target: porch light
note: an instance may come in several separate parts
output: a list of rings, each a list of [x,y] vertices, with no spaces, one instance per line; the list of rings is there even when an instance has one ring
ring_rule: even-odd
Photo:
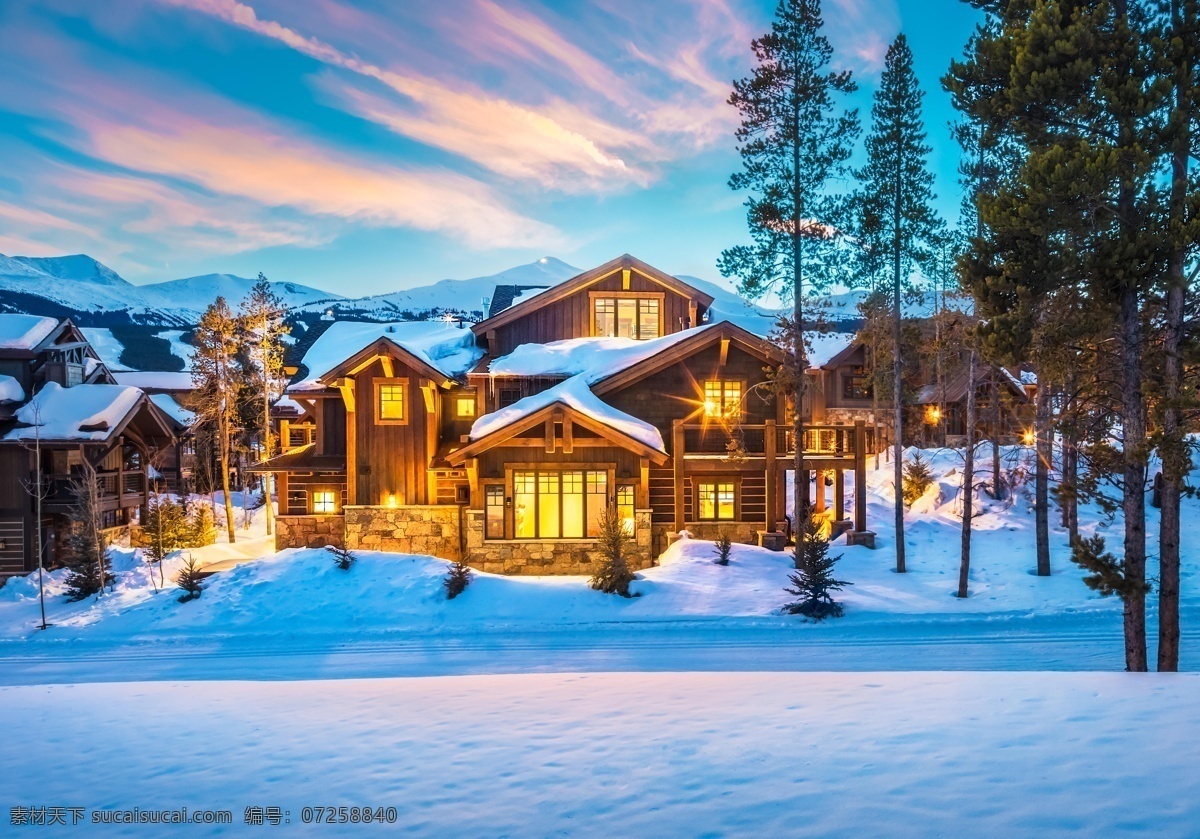
[[[393,493],[388,493],[386,500],[386,506],[393,509],[398,507],[398,503],[396,495]]]
[[[936,406],[932,406],[927,407],[925,413],[925,421],[927,424],[934,425],[940,421],[941,415],[940,409]]]

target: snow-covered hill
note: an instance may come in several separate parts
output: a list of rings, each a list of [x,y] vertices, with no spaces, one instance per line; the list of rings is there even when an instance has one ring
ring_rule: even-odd
[[[139,287],[138,291],[148,303],[161,308],[181,308],[201,312],[218,296],[222,296],[234,306],[248,295],[257,280],[229,274],[218,273],[168,281]],[[342,296],[291,282],[272,282],[272,288],[289,307],[296,308],[315,301],[339,300]]]

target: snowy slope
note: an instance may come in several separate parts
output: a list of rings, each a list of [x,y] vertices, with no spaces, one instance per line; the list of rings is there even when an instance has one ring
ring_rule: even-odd
[[[201,312],[218,296],[223,296],[232,307],[236,307],[252,288],[257,280],[228,274],[208,274],[182,279],[167,281],[140,287],[139,292],[148,305],[166,308],[175,307]],[[272,282],[272,288],[289,307],[296,308],[315,301],[324,301],[340,299],[340,295],[289,282]]]

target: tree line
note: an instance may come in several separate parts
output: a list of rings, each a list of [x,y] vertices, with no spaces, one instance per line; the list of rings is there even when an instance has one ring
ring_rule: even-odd
[[[806,301],[834,283],[866,289],[863,332],[879,420],[883,406],[889,407],[895,491],[896,571],[904,572],[903,430],[917,355],[932,361],[943,444],[948,367],[966,371],[967,383],[959,595],[968,595],[978,424],[992,430],[990,495],[1001,499],[1007,491],[1000,464],[1001,365],[1025,365],[1037,378],[1033,426],[1036,573],[1050,575],[1050,501],[1058,501],[1073,560],[1087,570],[1087,585],[1123,600],[1126,669],[1149,669],[1145,605],[1154,581],[1148,572],[1147,493],[1161,510],[1157,530],[1158,670],[1177,670],[1179,650],[1180,509],[1188,487],[1196,409],[1193,282],[1200,271],[1200,179],[1197,175],[1200,80],[1200,0],[967,0],[983,17],[963,51],[940,79],[959,116],[951,131],[961,151],[962,209],[954,225],[936,215],[923,101],[908,40],[901,33],[888,49],[864,140],[865,164],[854,169],[850,162],[861,132],[859,113],[844,101],[857,87],[848,71],[832,71],[833,49],[823,34],[820,0],[780,0],[770,32],[752,42],[757,67],[735,85],[729,100],[742,117],[736,138],[743,165],[729,185],[745,193],[751,243],[724,250],[717,267],[752,299],[774,291],[794,301],[778,337],[792,359],[776,384],[796,407],[804,403]],[[1119,546],[1079,533],[1078,504],[1091,502],[1124,527]],[[918,285],[934,294],[932,323],[904,323],[904,296]],[[946,293],[959,289],[974,301],[970,316],[946,306]],[[808,486],[797,480],[793,508],[806,515]],[[804,439],[801,410],[794,410],[796,440]]]

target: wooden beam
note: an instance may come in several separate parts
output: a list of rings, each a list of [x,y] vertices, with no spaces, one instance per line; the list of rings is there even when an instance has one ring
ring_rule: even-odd
[[[340,378],[336,380],[335,385],[340,392],[348,414],[355,412],[355,388],[354,384],[355,380],[351,378]]]
[[[622,270],[622,290],[629,290],[631,281],[631,270],[627,268]]]
[[[573,427],[574,423],[569,419],[562,420],[562,450],[564,454],[573,454],[574,448]]]
[[[359,503],[357,494],[358,484],[357,435],[357,415],[355,411],[354,390],[354,380],[349,380],[350,384],[349,389],[342,389],[343,398],[346,403],[346,427],[345,431],[346,447],[347,504],[354,505]],[[349,393],[349,400],[345,399]]]
[[[698,324],[698,301],[695,299],[689,299],[689,328],[695,328]]]
[[[845,491],[844,470],[838,469],[834,471],[834,521],[843,521],[845,518]]]
[[[557,412],[551,414],[546,417],[544,425],[544,445],[546,453],[551,454],[555,451],[555,419]]]
[[[672,429],[672,448],[674,495],[674,509],[675,531],[678,532],[685,527],[684,504],[684,490],[685,436],[682,420],[674,419]]]
[[[769,532],[774,530],[777,516],[777,479],[778,475],[777,452],[777,428],[774,420],[766,420],[764,431],[764,444],[766,464],[765,475],[765,517],[764,529]]]
[[[815,479],[814,483],[815,495],[813,508],[815,513],[821,513],[825,512],[826,504],[825,470],[819,468],[815,470]]]
[[[720,340],[719,368],[723,368],[727,364],[730,341],[729,337],[725,337]]]
[[[650,463],[648,458],[642,457],[640,460],[640,486],[636,496],[636,507],[645,509],[650,507],[649,497],[650,477]]]
[[[436,387],[436,383],[429,380],[421,380],[421,390],[424,398],[427,415],[435,413]]]
[[[471,458],[467,460],[465,465],[470,489],[470,506],[475,509],[479,509],[483,507],[483,500],[480,494],[478,458]]]
[[[392,357],[388,355],[380,355],[378,357],[382,367],[385,378],[394,378],[395,376],[394,365]]]
[[[281,453],[287,453],[291,449],[290,426],[290,421],[286,419],[281,419],[279,426],[280,449]]]
[[[855,450],[854,454],[855,480],[855,530],[861,532],[867,530],[866,466],[866,438],[864,421],[859,420],[855,422]]]

